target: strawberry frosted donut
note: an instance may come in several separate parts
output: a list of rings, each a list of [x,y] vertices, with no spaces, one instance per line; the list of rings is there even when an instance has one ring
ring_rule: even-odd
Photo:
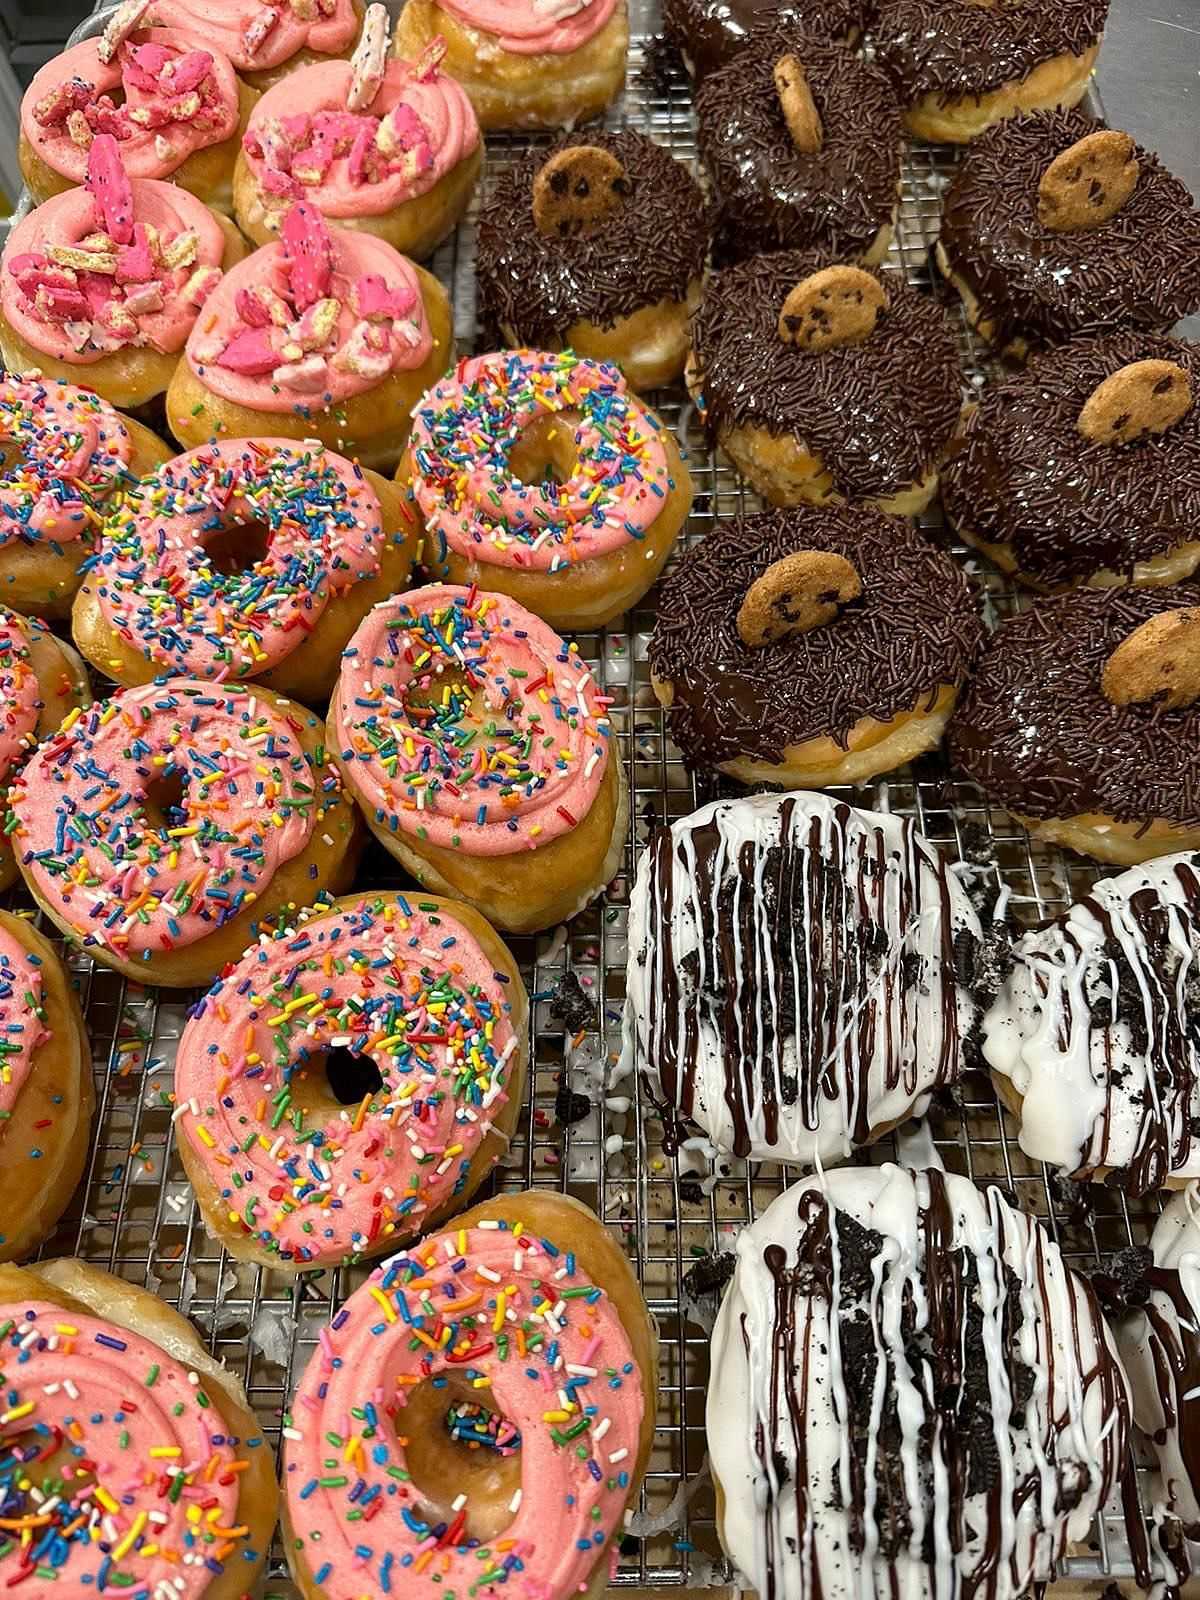
[[[301,201],[284,214],[280,241],[263,247],[223,278],[196,322],[166,399],[169,426],[184,448],[200,445],[213,436],[251,437],[269,435],[313,440],[373,467],[393,464],[407,439],[413,405],[453,354],[451,314],[446,292],[434,278],[378,238],[341,228],[331,231],[315,207]]]
[[[691,508],[692,484],[672,432],[631,394],[618,368],[564,353],[512,350],[463,361],[425,396],[415,412],[411,440],[397,477],[411,491],[427,532],[426,559],[448,582],[479,585],[511,595],[554,627],[569,630],[605,625],[637,602],[655,581]]]
[[[198,312],[228,266],[244,258],[246,247],[232,223],[174,184],[128,177],[118,141],[108,133],[92,140],[84,185],[54,196],[14,226],[0,262],[0,353],[9,372],[85,383],[113,405],[132,408],[146,404],[166,391]]]
[[[147,427],[121,415],[92,392],[52,380],[0,378],[0,447],[6,456],[0,471],[0,600],[24,612],[54,618],[68,614],[81,563],[93,548],[93,536],[106,507],[120,488],[169,458],[169,451]]]
[[[245,121],[256,97],[238,78],[227,58],[201,46],[191,34],[173,29],[135,29],[101,37],[86,40],[52,58],[35,75],[22,101],[18,152],[21,171],[35,199],[40,202],[86,180],[90,148],[96,135],[109,134],[118,141],[130,177],[173,181],[205,202],[227,208],[230,202],[233,167]]]
[[[208,48],[227,57],[241,77],[258,90],[267,88],[283,76],[323,58],[348,55],[358,33],[361,7],[356,0],[219,0],[151,0],[145,11],[146,22],[181,28]]]
[[[512,1600],[594,1600],[605,1588],[626,1508],[635,1501],[653,1439],[657,1392],[657,1337],[626,1256],[590,1210],[557,1192],[526,1191],[478,1205],[445,1232],[377,1268],[338,1312],[299,1382],[285,1430],[283,1526],[289,1563],[304,1600],[399,1596],[406,1600],[512,1596]],[[449,1424],[463,1413],[484,1416],[494,1447],[466,1443]]]
[[[325,750],[324,726],[314,715],[265,689],[229,689],[186,677],[122,692],[64,721],[59,731],[41,744],[10,790],[12,841],[27,886],[47,915],[95,959],[141,981],[173,987],[206,983],[288,907],[310,903],[348,882],[357,853],[356,820]]]
[[[223,681],[253,678],[290,697],[327,703],[344,646],[372,606],[408,582],[414,551],[414,521],[392,483],[320,447],[272,438],[207,444],[168,463],[127,493],[106,523],[74,608],[73,631],[80,648],[100,671],[129,686],[175,672]]]
[[[463,1206],[508,1146],[520,1107],[527,1059],[527,999],[511,955],[483,919],[462,905],[394,893],[358,895],[320,906],[293,926],[253,945],[194,1009],[180,1042],[175,1073],[179,1148],[210,1233],[234,1256],[293,1273],[339,1264],[396,1248]]]
[[[628,829],[628,800],[619,753],[613,747],[607,704],[585,663],[551,628],[506,596],[446,586],[434,586],[397,596],[371,612],[347,648],[329,714],[330,739],[342,772],[374,834],[423,886],[470,902],[498,927],[528,933],[571,917],[601,891],[618,870]]]

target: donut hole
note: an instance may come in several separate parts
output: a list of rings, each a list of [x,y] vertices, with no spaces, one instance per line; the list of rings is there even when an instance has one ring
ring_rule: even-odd
[[[514,479],[527,486],[534,487],[545,484],[566,485],[575,475],[578,468],[578,457],[575,445],[575,432],[579,419],[578,413],[562,412],[537,416],[526,426],[513,445],[509,455],[509,470]]]
[[[406,1463],[414,1488],[434,1522],[452,1522],[457,1516],[452,1504],[460,1494],[467,1496],[465,1534],[485,1542],[499,1537],[515,1518],[510,1504],[521,1485],[521,1451],[519,1433],[483,1398],[489,1391],[473,1388],[468,1380],[444,1372],[413,1387],[397,1425],[407,1440]],[[494,1428],[501,1445],[482,1443],[476,1436]]]
[[[186,775],[182,769],[173,766],[164,769],[146,783],[143,794],[143,813],[152,827],[159,830],[183,826],[187,817],[187,790]]]
[[[231,576],[251,570],[265,560],[271,537],[271,530],[265,522],[233,522],[202,535],[204,548],[209,562],[215,571],[223,575]]]
[[[314,1049],[294,1066],[290,1082],[291,1104],[307,1113],[330,1114],[342,1107],[359,1106],[365,1098],[379,1093],[385,1085],[381,1070],[371,1055],[352,1051],[348,1047],[337,1045],[324,1050]]]

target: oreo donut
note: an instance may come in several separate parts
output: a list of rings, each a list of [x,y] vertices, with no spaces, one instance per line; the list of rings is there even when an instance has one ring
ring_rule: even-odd
[[[663,0],[662,15],[665,36],[678,48],[688,72],[698,80],[727,62],[742,48],[751,32],[760,26],[794,21],[810,35],[838,43],[853,44],[865,29],[874,10],[873,0]]]
[[[971,588],[957,565],[907,524],[865,508],[832,505],[767,511],[723,522],[686,555],[662,588],[649,657],[655,694],[669,710],[669,732],[691,766],[709,765],[749,783],[764,781],[802,789],[854,783],[891,770],[937,745],[984,633]]]
[[[967,153],[946,196],[936,254],[941,271],[958,290],[970,325],[1005,354],[1020,360],[1039,347],[1061,343],[1077,334],[1118,330],[1162,331],[1200,307],[1200,215],[1185,184],[1161,166],[1155,155],[1075,108],[1018,117],[989,130]]]
[[[477,263],[480,312],[504,345],[552,350],[567,347],[588,358],[617,363],[635,391],[673,383],[681,374],[689,342],[689,318],[698,300],[709,239],[707,205],[690,171],[650,138],[631,130],[608,133],[589,130],[585,138],[567,135],[548,149],[532,149],[501,174],[477,218]]]
[[[785,247],[827,246],[838,259],[874,264],[882,259],[890,243],[898,202],[902,129],[892,89],[884,74],[843,47],[819,42],[793,23],[758,29],[731,61],[706,77],[696,90],[697,143],[717,205],[714,258],[718,264]]]
[[[962,539],[985,553],[999,567],[1033,588],[1167,584],[1189,577],[1200,563],[1200,347],[1154,334],[1126,332],[1077,338],[986,388],[941,469],[941,493],[946,515]]]

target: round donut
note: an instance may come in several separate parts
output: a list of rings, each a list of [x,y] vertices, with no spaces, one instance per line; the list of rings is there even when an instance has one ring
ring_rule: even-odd
[[[437,585],[395,597],[369,614],[348,647],[329,711],[330,739],[344,778],[374,835],[424,888],[467,901],[499,928],[530,933],[570,918],[598,895],[619,870],[628,830],[628,796],[619,754],[614,748],[607,706],[585,662],[542,621],[506,596]]]
[[[464,360],[422,399],[414,415],[412,437],[396,478],[412,494],[426,534],[424,560],[438,576],[453,584],[479,586],[511,596],[557,630],[602,627],[631,607],[653,586],[691,509],[692,482],[671,429],[630,394],[625,380],[614,367],[562,353],[515,350]]]
[[[812,1177],[786,1191],[737,1238],[735,1272],[714,1326],[706,1422],[721,1541],[737,1568],[766,1600],[815,1594],[896,1593],[919,1599],[980,1592],[996,1600],[1017,1600],[1053,1579],[1070,1547],[1092,1535],[1093,1520],[1127,1470],[1130,1431],[1128,1385],[1090,1283],[1067,1264],[1048,1231],[992,1187],[980,1190],[966,1177],[889,1165]]]
[[[78,583],[80,566],[93,549],[95,530],[120,489],[170,458],[170,450],[145,426],[119,414],[95,393],[52,380],[0,377],[0,602],[24,613],[55,619],[67,615]]]
[[[126,686],[149,683],[162,674],[180,673],[223,681],[254,679],[289,697],[324,706],[336,678],[343,648],[371,606],[408,582],[415,550],[415,521],[392,483],[330,451],[281,439],[243,439],[205,445],[171,461],[124,496],[118,509],[109,516],[74,606],[73,629],[77,645],[99,670]]]
[[[688,72],[697,81],[723,65],[742,49],[753,30],[779,22],[794,23],[812,37],[848,45],[855,43],[867,25],[875,9],[875,0],[663,0],[662,16],[665,35],[679,51]]]
[[[687,381],[710,436],[758,492],[776,506],[840,499],[863,502],[896,515],[917,516],[930,504],[937,487],[939,461],[961,418],[961,383],[957,338],[942,307],[889,271],[874,276],[885,302],[868,337],[819,350],[803,349],[783,337],[780,324],[792,293],[826,272],[841,272],[825,253],[788,251],[757,257],[710,275],[694,323]]]
[[[969,324],[1003,354],[1022,361],[1032,352],[1082,334],[1122,331],[1161,332],[1200,307],[1200,215],[1185,184],[1162,167],[1154,153],[1132,144],[1139,175],[1131,195],[1107,222],[1071,231],[1056,230],[1039,221],[1039,188],[1047,169],[1058,156],[1103,127],[1079,109],[1017,116],[988,131],[966,154],[946,194],[936,255],[940,270],[959,292]]]
[[[601,1600],[627,1508],[634,1502],[652,1450],[656,1412],[658,1344],[655,1328],[625,1254],[593,1212],[564,1194],[530,1191],[499,1196],[462,1215],[455,1226],[382,1265],[343,1305],[300,1380],[285,1435],[282,1520],[289,1565],[304,1600],[337,1600],[350,1592],[403,1593],[405,1600],[435,1600],[494,1587],[556,1600]],[[481,1450],[464,1440],[464,1414],[502,1444]],[[365,1495],[382,1514],[364,1521],[360,1507]]]
[[[299,201],[284,215],[279,242],[262,247],[225,277],[207,300],[204,317],[193,328],[166,397],[170,430],[186,450],[207,442],[212,436],[251,437],[271,435],[316,442],[373,468],[394,466],[407,437],[413,405],[449,360],[453,347],[451,312],[445,290],[436,279],[371,234],[328,226],[314,206]]]
[[[590,130],[584,135],[567,135],[549,148],[532,150],[499,174],[477,218],[477,269],[480,315],[505,344],[543,349],[568,348],[587,358],[616,364],[634,391],[645,392],[672,384],[682,373],[689,342],[689,319],[698,302],[709,241],[707,203],[689,170],[652,139],[631,129],[609,133]],[[587,171],[597,149],[615,160],[621,173],[607,181],[616,203],[593,224],[583,224],[557,205],[540,225],[535,219],[556,172]]]
[[[86,1166],[94,1105],[90,1049],[76,993],[55,950],[27,919],[0,910],[0,1031],[4,1041],[0,1064],[0,1156],[5,1180],[0,1187],[0,1262],[12,1262],[32,1252],[53,1229],[67,1207]]]
[[[265,1566],[277,1514],[278,1490],[272,1455],[236,1377],[207,1351],[191,1324],[156,1296],[77,1259],[0,1267],[0,1310],[6,1390],[4,1449],[8,1463],[38,1462],[37,1472],[14,1472],[5,1497],[6,1541],[0,1556],[0,1580],[11,1589],[33,1578],[26,1592],[87,1595],[103,1592],[178,1600],[243,1600]]]
[[[898,206],[902,131],[892,89],[883,73],[842,46],[823,42],[787,20],[758,30],[726,65],[706,76],[696,89],[697,149],[710,178],[716,207],[714,258],[717,266],[783,248],[826,247],[839,259],[876,265],[888,251]],[[801,65],[818,121],[818,148],[800,148],[790,130],[776,81],[776,66],[790,58]]]
[[[933,1091],[957,1081],[985,979],[980,924],[962,885],[910,819],[856,809],[820,794],[802,792],[714,802],[656,831],[639,861],[630,904],[626,1034],[664,1123],[666,1149],[679,1147],[685,1118],[695,1123],[717,1149],[748,1159],[823,1166],[844,1159],[906,1119],[923,1114]]]
[[[648,652],[654,693],[668,711],[669,734],[691,767],[712,766],[743,781],[812,789],[859,782],[892,769],[939,744],[959,690],[985,636],[974,595],[960,568],[909,525],[873,511],[836,505],[754,513],[719,523],[703,541],[689,549],[660,588],[656,621]],[[803,592],[818,596],[829,589],[829,554],[850,566],[860,593],[819,623],[808,617],[759,630],[744,611],[752,589],[774,616],[793,614]]]
[[[389,892],[360,894],[317,906],[268,940],[256,942],[193,1009],[180,1041],[175,1070],[178,1146],[210,1234],[234,1256],[286,1272],[310,1271],[380,1254],[427,1232],[467,1202],[508,1147],[518,1117],[527,1063],[528,1000],[514,960],[482,917],[453,902]]]
[[[265,688],[241,689],[180,678],[122,691],[73,718],[42,743],[10,788],[11,839],[26,885],[50,920],[97,961],[137,980],[167,987],[205,985],[286,911],[348,886],[361,844],[355,816],[326,750],[321,720]]]
[[[363,7],[359,0],[285,0],[282,4],[263,6],[259,0],[222,0],[215,6],[211,0],[151,0],[144,17],[148,23],[182,29],[206,47],[228,58],[240,77],[258,91],[265,90],[282,77],[315,62],[348,55],[358,35]]]

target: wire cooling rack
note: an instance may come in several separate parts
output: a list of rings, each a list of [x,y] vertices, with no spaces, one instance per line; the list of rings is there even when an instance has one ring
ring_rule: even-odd
[[[660,1396],[654,1453],[632,1530],[621,1545],[616,1586],[705,1588],[731,1580],[716,1537],[712,1494],[705,1470],[704,1415],[713,1296],[695,1298],[690,1269],[730,1247],[737,1231],[797,1176],[774,1164],[723,1161],[714,1176],[663,1156],[660,1124],[633,1078],[613,1080],[620,1047],[629,893],[635,858],[653,828],[736,786],[692,779],[666,732],[644,657],[656,610],[653,592],[618,626],[577,638],[608,697],[632,798],[633,829],[623,868],[602,900],[563,929],[512,943],[532,998],[529,1091],[511,1150],[491,1182],[498,1193],[538,1187],[566,1190],[595,1209],[629,1253],[660,1331]],[[233,1261],[206,1235],[171,1132],[173,1062],[190,997],[142,988],[66,949],[86,1012],[97,1092],[95,1139],[86,1178],[43,1255],[72,1254],[155,1292],[194,1321],[211,1348],[242,1380],[269,1439],[277,1443],[282,1411],[317,1342],[319,1329],[366,1274],[363,1268],[313,1273],[298,1281]],[[923,1127],[883,1141],[859,1159],[927,1161],[932,1148],[948,1169],[1003,1183],[1021,1206],[1045,1219],[1071,1262],[1085,1267],[1148,1233],[1158,1209],[1097,1186],[1078,1201],[1023,1155],[987,1081],[969,1076],[953,1100],[935,1106]],[[856,804],[907,814],[949,855],[1008,887],[1015,917],[1036,923],[1076,900],[1100,874],[1083,859],[1032,844],[1025,831],[932,756],[883,780],[841,793]],[[608,122],[647,131],[686,164],[696,162],[690,84],[654,50],[658,0],[634,0],[628,86]],[[929,256],[954,158],[946,147],[915,145],[905,153],[899,221],[888,265],[937,293]],[[681,547],[698,541],[720,519],[756,505],[727,462],[709,452],[691,407],[673,390],[653,402],[686,446],[696,500]],[[460,350],[472,347],[475,327],[475,208],[431,265],[452,294]],[[1089,1552],[1067,1561],[1068,1574],[1085,1580],[1131,1572],[1119,1506],[1099,1518]],[[992,621],[1022,604],[1010,585],[961,546],[947,543],[977,580]],[[569,1034],[550,1003],[566,973],[573,973],[592,1010],[588,1023]],[[980,386],[991,365],[955,307],[966,385]],[[525,137],[490,137],[482,190],[530,143]],[[376,888],[405,882],[392,859],[372,844],[359,880]],[[264,1589],[275,1600],[296,1595],[277,1543]],[[933,539],[946,543],[937,511],[922,520]],[[104,14],[88,19],[80,36],[100,30]],[[581,1097],[568,1109],[561,1089]]]

